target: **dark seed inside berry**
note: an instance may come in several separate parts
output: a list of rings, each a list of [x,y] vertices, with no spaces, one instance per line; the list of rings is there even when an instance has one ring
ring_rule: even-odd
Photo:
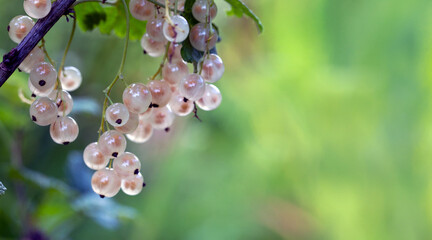
[[[39,83],[40,86],[44,86],[46,83],[46,81],[44,80],[40,80]]]
[[[71,142],[63,142],[63,145],[67,145]]]
[[[136,169],[135,168],[134,175],[136,175],[140,172],[138,171],[140,170]]]
[[[113,158],[114,157],[117,157],[118,156],[118,152],[116,152],[112,153]]]
[[[151,104],[150,102],[149,108],[152,108],[153,106],[152,102]]]
[[[105,196],[104,195],[100,195],[99,194],[100,198],[105,198]]]
[[[160,106],[157,104],[152,104],[152,107],[157,108]]]
[[[165,132],[169,132],[170,130],[170,128],[165,128]]]
[[[147,184],[143,182],[143,187],[147,186],[145,185]]]
[[[147,51],[145,50],[142,51],[144,52],[142,53],[147,54]]]
[[[31,97],[35,98],[36,96],[33,92],[31,96]]]
[[[121,124],[122,122],[122,120],[121,119],[117,119],[116,122],[117,124]]]
[[[36,122],[37,121],[36,117],[32,115],[32,121]]]
[[[187,101],[188,103],[188,99],[184,97],[183,101],[186,103]]]

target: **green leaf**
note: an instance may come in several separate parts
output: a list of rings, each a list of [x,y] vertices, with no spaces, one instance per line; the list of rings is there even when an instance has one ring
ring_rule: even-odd
[[[254,20],[260,33],[263,31],[263,26],[259,18],[255,15],[253,11],[249,8],[240,0],[225,0],[226,2],[230,4],[232,8],[228,13],[228,15],[234,15],[238,17],[242,17],[243,15],[244,14],[248,16]]]
[[[75,10],[77,14],[77,18],[78,26],[84,31],[90,31],[96,28],[103,34],[114,34],[120,38],[124,38],[126,34],[126,17],[124,8],[121,1],[117,1],[114,5],[103,5],[103,6],[99,3],[92,2],[80,4],[75,7]],[[131,16],[128,9],[130,21],[130,40],[136,40],[140,39],[145,32],[146,26],[146,22],[137,20]]]

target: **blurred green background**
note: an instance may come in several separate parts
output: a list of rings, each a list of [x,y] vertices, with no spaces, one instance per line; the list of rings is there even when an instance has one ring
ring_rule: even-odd
[[[216,84],[223,93],[223,104],[213,112],[200,112],[201,123],[191,117],[178,118],[170,133],[157,132],[149,143],[141,145],[128,142],[128,150],[140,156],[147,186],[140,195],[133,198],[120,193],[112,200],[100,198],[84,191],[89,188],[88,172],[82,167],[81,152],[87,144],[96,140],[104,89],[115,75],[121,56],[123,41],[114,37],[103,36],[96,31],[88,33],[78,31],[66,63],[78,67],[84,75],[83,87],[71,94],[76,101],[74,115],[80,127],[79,140],[67,146],[59,146],[51,141],[47,127],[37,127],[28,117],[28,105],[20,102],[17,92],[19,88],[26,88],[27,74],[16,73],[0,90],[0,179],[9,190],[0,198],[0,239],[17,239],[21,236],[49,236],[53,239],[92,239],[96,237],[108,239],[330,239],[341,240],[432,239],[432,109],[432,2],[424,0],[304,0],[245,1],[260,17],[266,30],[260,36],[250,19],[227,17],[224,13],[230,6],[219,0],[219,14],[215,22],[220,26],[222,41],[217,48],[226,65],[225,77]],[[127,82],[145,81],[156,69],[160,61],[143,55],[138,42],[133,42],[129,52],[125,74]],[[6,28],[11,18],[24,13],[21,1],[0,0],[0,55],[7,52],[16,45],[8,39]],[[72,25],[62,19],[46,37],[48,51],[59,63]],[[121,101],[121,83],[113,94],[114,100]]]

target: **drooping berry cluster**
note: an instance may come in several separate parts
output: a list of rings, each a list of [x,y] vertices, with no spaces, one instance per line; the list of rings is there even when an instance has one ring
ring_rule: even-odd
[[[66,67],[59,71],[59,75],[51,62],[45,62],[46,55],[44,51],[44,47],[36,46],[19,66],[19,70],[29,73],[28,86],[32,95],[31,96],[30,117],[32,121],[41,126],[46,126],[50,125],[50,135],[54,142],[66,145],[73,141],[77,138],[79,131],[76,121],[67,115],[72,111],[73,103],[72,96],[66,91],[71,91],[75,90],[80,86],[82,79],[80,71],[73,67]],[[51,1],[47,0],[24,0],[24,10],[29,16],[18,15],[12,19],[8,26],[8,33],[13,42],[20,43],[30,31],[34,25],[34,21],[29,17],[30,16],[37,19],[45,17],[51,11]]]

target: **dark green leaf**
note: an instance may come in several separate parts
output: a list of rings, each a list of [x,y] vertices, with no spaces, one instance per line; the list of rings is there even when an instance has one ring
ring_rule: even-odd
[[[230,4],[232,8],[228,13],[228,15],[234,15],[238,17],[242,17],[243,15],[244,14],[248,16],[254,20],[260,33],[263,31],[263,26],[259,18],[254,14],[252,10],[245,5],[241,0],[225,0],[226,2]]]

